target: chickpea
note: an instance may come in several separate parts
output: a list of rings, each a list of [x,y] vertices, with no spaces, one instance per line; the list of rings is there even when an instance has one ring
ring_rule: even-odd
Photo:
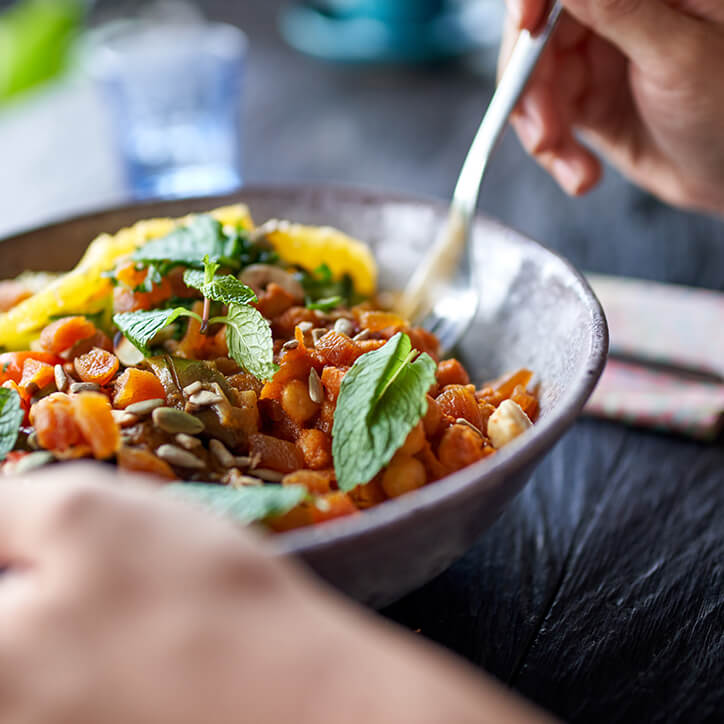
[[[427,481],[427,475],[423,464],[415,458],[403,455],[397,455],[391,462],[383,474],[381,484],[386,495],[391,498],[399,496],[424,486]]]
[[[314,416],[319,409],[319,405],[310,398],[307,384],[301,380],[295,379],[286,384],[282,392],[281,400],[282,408],[290,418],[299,424],[302,424]]]
[[[398,454],[413,456],[422,450],[425,443],[425,429],[421,420],[409,434],[402,446],[398,451]]]

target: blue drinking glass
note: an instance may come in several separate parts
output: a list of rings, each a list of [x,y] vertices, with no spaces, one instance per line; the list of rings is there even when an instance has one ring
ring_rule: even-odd
[[[217,23],[167,23],[131,20],[113,23],[101,31],[96,40],[92,71],[100,86],[114,129],[116,142],[133,196],[139,199],[224,193],[238,188],[242,183],[241,107],[247,40],[241,30],[230,25]]]

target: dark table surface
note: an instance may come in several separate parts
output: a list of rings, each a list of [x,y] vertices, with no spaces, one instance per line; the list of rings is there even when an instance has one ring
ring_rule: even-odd
[[[538,468],[527,488],[463,559],[428,585],[389,608],[385,615],[461,654],[558,716],[571,721],[724,721],[724,444],[708,444],[582,419]],[[274,24],[279,3],[272,0],[206,0],[208,15],[240,24],[250,36],[245,132],[248,182],[324,181],[377,186],[447,197],[491,91],[490,79],[460,67],[415,70],[365,69],[324,64],[297,55],[280,41]],[[583,269],[724,289],[724,224],[720,221],[676,211],[631,187],[611,170],[598,190],[583,200],[568,200],[524,154],[509,133],[496,156],[480,201],[483,209],[564,254]],[[88,171],[84,189],[103,182]],[[122,197],[123,190],[114,188],[107,198]]]

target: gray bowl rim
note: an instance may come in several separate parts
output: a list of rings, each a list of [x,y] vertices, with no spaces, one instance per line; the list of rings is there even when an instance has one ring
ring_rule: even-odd
[[[320,554],[341,544],[364,543],[366,539],[391,533],[420,516],[432,513],[438,506],[462,504],[471,496],[484,493],[488,484],[504,486],[505,480],[534,463],[547,453],[577,418],[600,378],[607,358],[609,341],[608,328],[602,307],[584,276],[568,260],[522,233],[485,214],[478,214],[477,219],[515,245],[532,249],[535,256],[546,255],[562,267],[581,302],[590,315],[591,347],[587,350],[584,372],[575,379],[550,414],[540,419],[529,432],[492,456],[448,476],[417,491],[386,502],[356,515],[276,535],[272,539],[276,548],[285,553],[304,555]],[[185,203],[208,203],[208,209],[235,203],[248,203],[253,215],[253,198],[297,199],[301,197],[336,197],[343,201],[367,205],[387,203],[418,204],[446,213],[449,202],[426,195],[339,185],[309,184],[266,184],[248,186],[226,195],[197,196],[179,199],[159,199],[121,204],[66,218],[19,232],[0,240],[0,252],[4,241],[20,241],[22,237],[56,231],[74,223],[101,223],[109,214],[138,212],[138,220],[145,218],[143,210],[161,206],[181,206]]]

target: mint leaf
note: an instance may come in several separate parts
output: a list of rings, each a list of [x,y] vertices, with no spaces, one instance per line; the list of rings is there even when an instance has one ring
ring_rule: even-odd
[[[330,311],[342,305],[344,300],[340,295],[331,297],[320,299],[315,302],[307,299],[306,307],[311,310],[316,310],[324,312]]]
[[[200,316],[182,307],[170,309],[163,309],[114,314],[113,322],[129,341],[146,356],[151,354],[149,344],[160,330],[166,327],[182,316],[194,317],[200,321]]]
[[[7,455],[14,447],[17,440],[18,433],[24,417],[24,412],[22,408],[20,397],[15,390],[6,388],[0,388],[0,461],[4,460]]]
[[[210,320],[211,323],[222,322],[227,323],[226,338],[230,356],[247,371],[259,379],[266,381],[271,379],[278,369],[273,360],[273,341],[271,329],[269,323],[256,308],[246,305],[230,304],[227,316]]]
[[[147,264],[168,263],[199,268],[202,264],[201,261],[206,254],[212,262],[217,262],[224,257],[228,240],[223,233],[221,224],[210,216],[206,215],[200,215],[195,217],[186,225],[178,228],[163,237],[151,241],[135,251],[132,258]]]
[[[196,502],[220,514],[230,517],[243,524],[259,521],[287,513],[306,498],[307,492],[303,486],[281,486],[271,485],[237,488],[212,484],[173,483],[162,488],[163,492],[190,502]]]
[[[234,304],[243,305],[257,301],[257,297],[253,290],[231,275],[215,277],[210,281],[206,281],[205,272],[189,269],[184,274],[184,282],[187,286],[199,290],[206,298],[229,305]]]
[[[427,410],[426,393],[434,382],[436,365],[429,355],[422,353],[412,362],[416,354],[407,335],[398,333],[379,349],[362,355],[343,378],[334,417],[333,434],[333,457],[339,488],[346,492],[361,484],[367,483],[389,462]]]

